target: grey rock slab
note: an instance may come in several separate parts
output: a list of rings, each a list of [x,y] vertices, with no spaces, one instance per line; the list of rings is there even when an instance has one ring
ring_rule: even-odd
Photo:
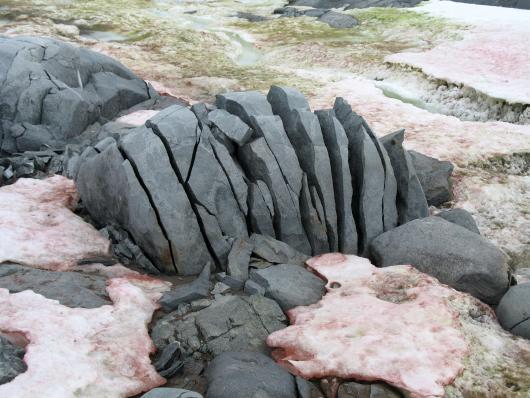
[[[265,96],[257,91],[248,91],[244,92],[232,92],[216,95],[216,106],[221,109],[223,109],[234,115],[238,116],[242,121],[249,125],[251,124],[250,117],[252,116],[267,115],[272,115],[272,109]]]
[[[188,284],[175,287],[168,291],[164,292],[159,302],[164,310],[168,312],[175,310],[180,304],[189,303],[196,300],[208,297],[210,285],[210,272],[211,264],[209,263],[203,267],[203,269],[197,278],[192,282]]]
[[[473,217],[469,212],[464,209],[456,208],[452,208],[454,209],[444,210],[436,214],[437,217],[440,217],[448,221],[461,226],[467,229],[472,232],[476,233],[480,235],[479,229]]]
[[[370,242],[377,236],[384,232],[383,215],[383,201],[385,182],[385,171],[376,147],[363,126],[363,121],[361,117],[351,110],[350,106],[343,98],[337,98],[334,105],[334,110],[337,118],[343,126],[348,139],[349,161],[350,170],[353,181],[353,211],[359,233],[359,254],[367,255]]]
[[[15,264],[3,263],[0,267],[0,288],[8,289],[12,293],[17,293],[26,290],[31,290],[49,299],[57,300],[63,305],[74,308],[78,307],[85,308],[95,308],[112,303],[108,296],[106,289],[107,278],[102,276],[79,272],[59,272],[43,270],[33,268]]]
[[[284,120],[288,137],[295,150],[302,169],[307,175],[309,184],[315,187],[322,203],[324,209],[328,240],[331,251],[338,251],[337,215],[336,211],[331,168],[329,155],[323,139],[321,128],[317,116],[310,111],[295,109],[287,117],[287,122]]]
[[[259,353],[237,351],[239,352],[226,352],[213,359],[206,371],[206,375],[208,387],[206,395],[207,398],[248,398],[252,397],[267,398],[297,398],[296,387],[293,376],[277,364],[271,358]]]
[[[405,131],[400,130],[382,137],[380,140],[387,152],[393,168],[397,183],[397,195],[398,223],[401,225],[418,218],[428,217],[429,213],[427,201],[409,153],[403,146]]]
[[[280,116],[284,123],[289,120],[291,112],[296,109],[310,111],[310,107],[308,102],[302,93],[293,88],[272,85],[267,95],[267,99],[271,105],[273,113]]]
[[[13,344],[6,338],[0,335],[0,385],[10,382],[12,380],[20,374],[26,371],[27,367],[23,360],[25,352],[24,349]]]
[[[260,188],[257,183],[249,183],[248,197],[249,219],[251,231],[253,232],[269,236],[276,238],[276,234],[274,230],[273,221],[273,217],[274,213],[271,213],[270,209],[267,205],[266,200]],[[267,191],[268,196],[271,196],[265,184],[263,184]]]
[[[425,194],[428,204],[434,206],[438,206],[452,199],[452,184],[451,177],[454,167],[450,161],[442,161],[411,150],[409,153],[417,173],[421,185]]]
[[[530,284],[526,283],[520,285],[512,286],[502,298],[496,310],[496,312],[499,322],[506,330],[510,331],[514,334],[530,340]]]
[[[203,396],[197,392],[176,388],[159,387],[152,390],[141,396],[141,398],[203,398]]]
[[[205,240],[211,249],[217,263],[222,269],[226,269],[229,254],[232,244],[232,239],[224,235],[215,216],[210,214],[205,207],[195,204],[195,207],[203,229],[205,237]]]
[[[231,114],[223,109],[216,109],[208,114],[208,118],[213,125],[214,125],[232,141],[241,146],[248,142],[252,135],[252,129],[237,116]]]
[[[384,169],[385,175],[383,202],[383,220],[384,230],[387,231],[397,226],[398,220],[398,216],[396,203],[397,189],[397,184],[390,158],[384,146],[364,119],[361,116],[365,130],[372,140],[379,154]]]
[[[370,252],[375,264],[379,266],[388,266],[402,264],[409,264],[458,290],[466,292],[489,304],[497,304],[508,288],[510,283],[510,275],[507,256],[490,242],[479,235],[455,224],[446,221],[438,217],[428,217],[421,219],[417,219],[383,234],[372,241]]]
[[[253,253],[268,262],[278,264],[284,263],[298,265],[304,265],[309,256],[298,251],[282,241],[277,240],[268,236],[257,234],[252,234],[250,238],[253,245]]]
[[[180,183],[171,165],[165,148],[161,140],[149,129],[141,127],[126,135],[120,142],[121,148],[137,172],[150,197],[159,218],[159,222],[171,246],[174,265],[178,273],[184,275],[198,274],[207,262],[213,262],[206,245],[195,214],[184,188]]]
[[[100,154],[90,147],[81,155],[80,166],[76,182],[78,190],[85,206],[95,221],[101,225],[105,225],[112,221],[121,226],[129,232],[134,240],[157,269],[172,273],[174,269],[170,246],[158,222],[156,212],[152,207],[148,197],[137,178],[129,161],[124,159],[118,148],[117,143],[107,146]]]
[[[322,130],[324,141],[328,150],[332,171],[338,221],[339,247],[340,252],[348,254],[356,254],[358,250],[358,240],[357,231],[352,209],[353,188],[352,183],[352,178],[349,167],[349,158],[348,139],[343,127],[335,116],[334,110],[320,110],[315,112],[319,120]]]
[[[273,222],[276,235],[281,240],[306,253],[311,253],[310,245],[302,225],[298,201],[293,197],[293,192],[287,184],[279,166],[264,137],[262,137],[251,142],[240,148],[239,153],[239,159],[248,177],[255,182],[259,180],[263,181],[267,186],[274,204],[274,213]]]
[[[207,137],[217,160],[223,169],[228,180],[236,200],[242,213],[246,216],[248,213],[247,197],[248,199],[248,187],[245,176],[240,166],[231,155],[224,145],[218,142],[212,135],[208,135]]]
[[[255,282],[265,288],[266,296],[276,301],[285,312],[297,306],[306,306],[318,302],[322,297],[325,291],[325,282],[314,274],[300,266],[288,264],[280,264],[264,269],[251,271],[250,277]]]
[[[248,278],[249,270],[248,270],[253,247],[252,243],[248,239],[242,238],[237,238],[233,243],[231,250],[228,257],[228,262],[227,271],[228,275],[244,283]]]
[[[330,252],[329,243],[327,236],[327,230],[321,202],[319,197],[314,187],[309,187],[306,174],[304,173],[302,184],[302,188],[300,196],[300,207],[302,222],[311,246],[313,255],[316,255]]]
[[[264,296],[266,292],[266,289],[262,286],[250,279],[245,282],[244,288],[244,292],[248,295],[250,296],[256,294]]]
[[[328,24],[330,27],[338,29],[346,29],[351,28],[358,25],[359,21],[353,16],[333,11],[329,11],[320,16],[317,20],[324,23]]]

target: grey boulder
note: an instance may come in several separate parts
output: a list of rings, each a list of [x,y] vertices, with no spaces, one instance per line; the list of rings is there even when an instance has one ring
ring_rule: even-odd
[[[489,304],[497,304],[509,287],[510,275],[507,256],[490,242],[479,235],[455,224],[446,221],[438,217],[428,217],[422,219],[418,219],[396,228],[381,235],[372,241],[370,252],[375,264],[379,266],[388,266],[402,264],[409,264],[458,290],[466,292]]]
[[[472,232],[476,233],[480,235],[480,232],[476,223],[472,215],[467,211],[463,209],[457,208],[448,210],[444,210],[436,214],[437,217],[440,217],[448,221],[461,226],[467,229]]]
[[[384,136],[380,140],[387,152],[391,162],[397,182],[397,199],[398,221],[400,225],[404,224],[412,220],[419,218],[427,217],[429,214],[427,201],[410,155],[404,148],[403,145],[405,130],[401,130]]]
[[[250,116],[263,116],[272,115],[272,108],[264,95],[256,91],[247,91],[245,92],[232,92],[221,94],[216,96],[216,106],[227,111],[232,114],[237,116],[249,126],[251,123]]]
[[[271,298],[276,301],[285,312],[297,306],[306,306],[315,303],[321,299],[325,291],[324,287],[325,285],[324,281],[309,271],[299,266],[287,264],[279,264],[268,268],[251,271],[250,278],[259,285],[265,288],[265,296]]]
[[[180,304],[189,303],[195,300],[208,297],[210,285],[210,280],[209,282],[211,264],[207,263],[198,277],[192,282],[185,285],[178,286],[164,293],[159,302],[164,310],[169,312],[175,310]]]
[[[527,339],[530,339],[530,284],[526,283],[520,285],[512,286],[502,298],[496,310],[496,312],[499,322],[503,327],[505,329],[516,335],[521,336]]]
[[[334,11],[329,11],[318,17],[317,21],[322,22],[328,24],[331,28],[344,29],[351,28],[358,25],[359,21],[354,17],[350,15],[345,14]]]
[[[253,246],[252,250],[254,254],[262,259],[275,264],[282,264],[280,263],[299,265],[304,265],[306,260],[307,260],[311,257],[302,253],[285,243],[265,235],[257,234],[253,234],[250,239],[251,239]]]
[[[141,398],[204,398],[201,394],[191,391],[178,388],[167,388],[161,387],[163,388],[156,388],[152,390],[141,396]]]
[[[223,109],[216,109],[208,114],[208,118],[213,125],[214,125],[233,142],[240,146],[244,145],[249,140],[252,135],[252,129],[238,117],[229,113]]]
[[[23,360],[25,350],[13,344],[0,334],[0,385],[7,383],[14,379],[18,375],[26,371],[27,367]]]
[[[452,184],[451,177],[454,167],[450,161],[441,161],[412,150],[408,152],[411,156],[413,164],[429,205],[438,206],[452,199]]]
[[[238,351],[240,352],[226,352],[216,357],[210,364],[206,371],[206,375],[208,387],[206,395],[207,398],[297,398],[295,380],[289,373],[274,362],[271,358],[259,353]]]

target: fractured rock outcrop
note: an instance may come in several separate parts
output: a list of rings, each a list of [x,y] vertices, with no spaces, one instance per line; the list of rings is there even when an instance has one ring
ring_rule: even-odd
[[[47,147],[62,149],[68,141],[79,135],[92,123],[112,119],[121,111],[150,98],[156,92],[119,62],[104,55],[49,38],[21,37],[14,38],[2,37],[0,41],[0,154],[37,150]]]

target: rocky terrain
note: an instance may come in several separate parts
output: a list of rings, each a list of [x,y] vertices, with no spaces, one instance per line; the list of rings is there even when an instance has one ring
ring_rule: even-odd
[[[33,30],[50,28],[40,14],[17,17],[12,33],[0,38],[0,270],[0,395],[22,397],[275,397],[526,397],[530,392],[530,293],[527,263],[528,223],[525,90],[510,90],[524,80],[524,64],[505,82],[488,81],[487,88],[509,91],[496,114],[483,120],[463,120],[384,97],[367,77],[322,73],[310,97],[278,80],[266,90],[217,90],[215,97],[198,103],[177,86],[146,80],[109,56],[51,38],[11,36],[29,20]],[[363,20],[331,4],[289,4],[277,16],[248,13],[235,18],[258,24],[326,23],[332,29],[354,29]],[[427,70],[442,47],[436,47],[422,56],[400,54],[396,64],[419,62]],[[317,71],[305,70],[291,79],[304,88]],[[32,11],[31,2],[12,2],[6,12]],[[80,10],[50,6],[50,15]],[[484,74],[494,80],[498,69],[486,67]],[[485,96],[497,95],[469,80]],[[62,19],[62,29],[81,24]],[[491,224],[515,221],[497,231]],[[69,41],[84,40],[74,31]],[[448,55],[458,47],[447,45]],[[389,87],[396,75],[387,75]],[[448,70],[455,82],[461,77]]]

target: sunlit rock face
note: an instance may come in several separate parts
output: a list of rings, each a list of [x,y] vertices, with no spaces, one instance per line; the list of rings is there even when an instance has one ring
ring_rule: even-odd
[[[276,350],[272,353],[278,361],[293,373],[308,378],[334,377],[364,381],[382,380],[403,390],[413,397],[441,397],[488,396],[507,396],[524,397],[530,390],[529,376],[530,344],[525,340],[513,337],[500,328],[491,309],[469,295],[457,292],[409,266],[402,265],[378,269],[365,259],[339,254],[327,254],[307,260],[308,267],[327,280],[327,294],[319,303],[305,307],[298,307],[288,312],[292,326],[269,335],[267,343]]]
[[[165,380],[158,375],[151,363],[149,356],[154,350],[146,326],[150,321],[158,300],[167,287],[166,283],[130,272],[127,277],[110,279],[107,290],[113,304],[91,309],[67,307],[28,290],[11,295],[6,289],[0,289],[0,330],[21,334],[29,341],[24,359],[28,367],[27,371],[8,383],[0,386],[0,396],[24,398],[39,396],[66,398],[81,396],[89,398],[115,398],[128,397],[164,384]]]
[[[76,215],[72,211],[77,202],[78,198],[74,182],[62,176],[55,176],[44,180],[28,179],[20,179],[15,184],[0,188],[0,258],[0,262],[10,262],[23,264],[38,268],[53,270],[65,270],[76,264],[80,259],[108,255],[110,243],[101,236],[95,228]]]

